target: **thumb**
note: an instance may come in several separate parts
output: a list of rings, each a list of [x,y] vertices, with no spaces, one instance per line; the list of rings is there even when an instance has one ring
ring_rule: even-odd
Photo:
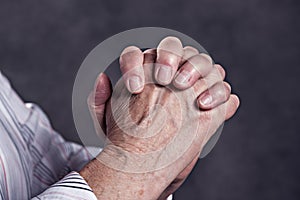
[[[98,77],[95,83],[94,89],[91,93],[88,98],[88,103],[90,111],[90,112],[94,121],[94,123],[97,133],[100,131],[105,133],[106,132],[106,128],[105,117],[104,118],[105,112],[105,106],[107,101],[110,97],[112,92],[112,88],[110,80],[106,74],[102,73],[98,76]],[[101,127],[102,131],[100,129]]]

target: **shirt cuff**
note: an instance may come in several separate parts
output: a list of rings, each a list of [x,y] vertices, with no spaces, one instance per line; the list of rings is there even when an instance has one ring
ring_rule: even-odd
[[[95,195],[92,190],[87,183],[80,175],[78,172],[73,171],[67,175],[62,179],[53,185],[51,186],[41,194],[36,197],[35,197],[31,200],[41,200],[46,199],[50,200],[54,199],[59,200],[59,199],[64,200],[73,200],[77,199],[88,200],[97,200],[96,196]],[[169,200],[173,200],[172,195],[171,195],[166,199]]]
[[[80,175],[78,172],[71,172],[62,179],[53,185],[51,186],[41,194],[34,198],[32,200],[51,199],[73,200],[75,199],[90,200],[97,200],[96,196],[95,195],[92,190],[87,183]]]

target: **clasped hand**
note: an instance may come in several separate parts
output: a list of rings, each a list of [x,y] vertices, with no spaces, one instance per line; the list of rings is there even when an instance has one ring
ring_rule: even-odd
[[[167,37],[161,41],[157,48],[142,52],[139,48],[132,46],[125,48],[120,57],[120,68],[123,74],[123,79],[118,82],[113,91],[108,77],[104,74],[100,74],[96,82],[94,91],[89,98],[89,103],[96,128],[100,126],[107,136],[107,144],[100,154],[80,172],[92,188],[99,199],[165,199],[181,185],[191,171],[197,161],[202,149],[212,135],[223,122],[233,116],[239,105],[238,96],[231,94],[230,84],[224,82],[225,72],[221,65],[214,64],[210,57],[189,46],[183,47],[179,39],[172,37]]]

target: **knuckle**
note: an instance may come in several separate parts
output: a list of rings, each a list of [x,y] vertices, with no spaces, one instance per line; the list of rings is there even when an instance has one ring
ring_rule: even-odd
[[[229,99],[231,91],[231,87],[227,82],[223,82],[223,84],[221,84],[221,86],[219,90],[220,94],[220,96],[223,102]]]
[[[211,86],[219,82],[222,82],[223,81],[223,77],[222,76],[218,70],[219,69],[213,68],[211,72],[205,77],[203,78],[206,80],[210,83]]]
[[[238,108],[240,104],[240,100],[238,96],[236,95],[232,95],[232,102],[233,106],[237,109]]]
[[[230,94],[231,92],[231,85],[227,82],[224,81],[223,83],[225,88],[226,92]]]
[[[126,47],[121,54],[120,59],[119,57],[120,68],[131,68],[131,66],[128,66],[130,62],[130,65],[139,65],[142,61],[143,59],[142,52],[138,47],[134,46],[128,46],[130,47]],[[136,67],[138,66],[134,66],[132,67]]]
[[[160,52],[157,57],[157,62],[160,64],[170,66],[174,66],[178,65],[179,60],[177,55],[174,54],[170,52],[164,51],[162,52]]]
[[[199,54],[198,50],[195,48],[191,46],[187,46],[183,48],[183,54],[182,63],[184,62],[193,56],[197,54]]]
[[[138,47],[134,46],[129,46],[125,48],[122,52],[122,54],[126,54],[132,52],[139,51],[140,49]]]
[[[224,101],[228,100],[228,99],[230,95],[230,90],[231,92],[230,85],[228,83],[224,82],[220,83],[219,83],[216,85],[212,87],[214,88],[210,89],[209,89],[211,93],[215,98],[218,103],[220,102],[224,102]]]
[[[224,79],[226,75],[226,71],[225,70],[221,65],[217,64],[214,65],[214,66],[218,71],[222,78],[223,79]]]
[[[212,63],[212,59],[208,54],[204,53],[200,53],[199,55],[205,59],[207,63],[208,62],[211,66],[213,62]]]
[[[162,41],[163,42],[180,42],[181,43],[180,39],[174,36],[167,36],[169,37],[165,37]]]
[[[191,46],[186,46],[182,49],[184,49],[184,52],[198,54],[199,52],[197,49]]]
[[[212,64],[211,63],[206,57],[201,55],[202,54],[199,54],[195,55],[189,59],[188,60],[187,62],[191,65],[192,65],[195,70],[199,72],[198,73],[202,75],[202,76],[206,75],[210,72],[212,68]]]
[[[145,54],[156,54],[157,49],[151,48],[153,49],[148,49],[142,52]]]
[[[181,57],[183,53],[183,49],[181,41],[178,38],[171,36],[163,39],[159,44],[157,49],[158,53],[158,56],[164,52],[168,52],[168,54],[172,54],[177,56],[180,57]]]

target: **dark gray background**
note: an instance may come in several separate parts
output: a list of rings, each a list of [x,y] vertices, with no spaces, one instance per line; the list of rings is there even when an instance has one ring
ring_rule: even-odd
[[[127,29],[144,26],[159,26],[177,30],[191,36],[204,46],[213,56],[215,61],[220,63],[226,68],[228,81],[232,84],[234,92],[240,94],[241,106],[235,117],[226,123],[222,137],[211,154],[199,162],[184,185],[174,196],[178,199],[300,199],[300,193],[300,134],[299,118],[300,98],[298,83],[300,70],[299,39],[299,20],[300,6],[298,0],[257,0],[245,1],[223,0],[197,0],[181,1],[177,0],[151,1],[126,1],[67,0],[47,1],[43,0],[7,1],[2,0],[0,4],[0,69],[12,81],[13,85],[25,100],[38,103],[48,114],[55,128],[69,140],[78,141],[72,118],[71,103],[72,87],[76,72],[82,61],[92,48],[108,37]]]

